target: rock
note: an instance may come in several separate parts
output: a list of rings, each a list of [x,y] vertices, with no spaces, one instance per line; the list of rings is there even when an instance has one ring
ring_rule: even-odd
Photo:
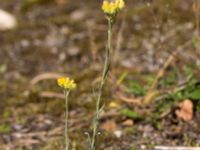
[[[116,130],[115,132],[114,130],[114,135],[118,138],[120,138],[122,135],[122,131],[120,130]]]
[[[132,121],[134,120],[129,119],[125,120],[123,123],[122,121],[122,125],[127,126],[133,126],[134,122]]]
[[[176,113],[177,117],[187,122],[187,121],[191,121],[193,117],[193,104],[191,100],[187,99],[183,101],[184,102],[179,103],[178,107],[179,105],[179,110],[176,110]]]
[[[69,46],[67,53],[68,51],[69,56],[76,56],[80,54],[81,50],[79,47],[75,46],[71,46],[70,48]]]
[[[84,20],[84,19],[86,16],[86,11],[81,9],[80,10],[76,10],[74,11],[70,14],[70,18],[71,20],[76,22]]]
[[[0,31],[10,30],[15,28],[17,26],[17,22],[15,17],[11,14],[1,9],[0,10]]]

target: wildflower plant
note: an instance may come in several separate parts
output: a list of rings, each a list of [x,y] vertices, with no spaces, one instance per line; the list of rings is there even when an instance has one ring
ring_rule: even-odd
[[[75,84],[77,83],[73,82],[75,81],[67,77],[61,77],[57,79],[57,83],[59,87],[60,86],[63,89],[65,97],[65,110],[66,108],[65,113],[65,150],[69,150],[70,144],[70,142],[68,134],[68,97],[71,90],[75,89],[77,85]]]
[[[105,51],[105,59],[103,71],[102,76],[102,78],[100,82],[96,104],[96,111],[93,122],[93,132],[91,140],[89,137],[90,145],[90,150],[94,150],[96,149],[95,144],[96,146],[96,139],[98,130],[99,120],[100,111],[104,108],[100,106],[100,105],[102,97],[102,93],[107,76],[109,71],[110,61],[110,54],[112,42],[112,27],[119,11],[123,9],[125,7],[125,3],[124,0],[114,0],[110,1],[108,0],[104,0],[101,8],[105,14],[108,22],[108,28],[107,41],[107,45]]]
[[[109,17],[111,17],[113,20],[114,18],[118,12],[124,8],[125,4],[124,0],[119,0],[111,1],[111,2],[107,0],[104,0],[102,5],[102,9],[105,14]]]

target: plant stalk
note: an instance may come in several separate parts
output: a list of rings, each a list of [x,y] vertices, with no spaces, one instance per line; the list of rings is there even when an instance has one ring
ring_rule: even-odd
[[[68,108],[68,98],[70,91],[68,90],[64,90],[65,100],[65,150],[69,150],[69,143],[68,128],[68,119],[69,115]]]
[[[200,33],[199,28],[200,28],[199,21],[199,10],[200,4],[199,0],[195,0],[194,2],[195,8],[196,6],[195,15],[196,26],[197,34],[197,35],[199,39],[199,33],[200,35],[199,31]]]
[[[108,39],[106,48],[105,57],[104,67],[103,70],[102,77],[99,87],[97,100],[96,107],[96,111],[95,116],[93,122],[93,133],[92,137],[91,142],[90,150],[95,150],[96,138],[98,129],[99,121],[99,117],[101,110],[100,103],[101,105],[102,94],[105,82],[106,81],[109,69],[110,62],[109,58],[110,58],[111,45],[112,39],[112,18],[108,17],[108,35],[107,33]]]

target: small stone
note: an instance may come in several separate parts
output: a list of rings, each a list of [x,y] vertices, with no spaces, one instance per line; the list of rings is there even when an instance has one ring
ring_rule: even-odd
[[[179,110],[176,110],[176,113],[177,117],[187,122],[192,120],[193,116],[193,104],[191,100],[187,99],[183,101],[184,102],[179,103]]]
[[[70,16],[71,20],[74,21],[79,21],[83,20],[86,16],[86,11],[81,9],[80,10],[76,10],[71,13]]]
[[[80,48],[79,48],[75,46],[71,46],[73,47],[69,47],[67,53],[68,51],[69,56],[78,56],[76,55],[80,54],[81,51]]]
[[[114,131],[115,136],[118,138],[120,138],[122,135],[122,131],[121,130],[118,130]]]
[[[11,14],[1,9],[0,10],[0,29],[1,31],[14,29],[17,25],[17,22],[15,17]]]
[[[134,122],[133,124],[133,120],[129,119],[125,120],[122,124],[122,125],[127,126],[133,126]]]

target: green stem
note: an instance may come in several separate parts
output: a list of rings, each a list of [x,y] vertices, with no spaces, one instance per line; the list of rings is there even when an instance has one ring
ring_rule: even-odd
[[[66,108],[65,113],[65,150],[69,150],[69,143],[68,128],[68,118],[69,114],[68,109],[68,96],[70,92],[69,90],[64,90],[65,100],[65,108],[66,106],[65,110]]]
[[[93,124],[93,133],[91,141],[91,145],[90,150],[95,150],[96,139],[97,133],[99,122],[99,117],[101,109],[100,105],[102,96],[102,94],[104,86],[108,73],[109,69],[109,65],[110,61],[109,60],[111,48],[112,36],[112,21],[110,17],[108,19],[108,40],[106,50],[104,66],[103,70],[102,77],[99,88],[98,93],[97,101],[96,106],[96,111]]]

